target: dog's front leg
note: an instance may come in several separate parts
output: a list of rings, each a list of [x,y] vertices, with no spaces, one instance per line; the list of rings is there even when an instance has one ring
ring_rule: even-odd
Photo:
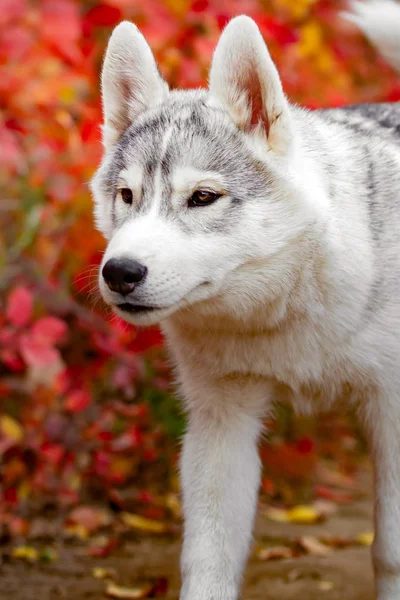
[[[212,386],[201,386],[200,398],[197,393],[191,395],[188,401],[189,409],[188,427],[184,442],[181,464],[185,526],[183,550],[181,562],[182,576],[181,600],[235,600],[238,595],[242,572],[248,555],[260,476],[260,464],[257,447],[257,443],[261,428],[261,405],[266,403],[267,393],[264,386],[247,383],[231,383]]]
[[[398,392],[389,398],[383,396],[374,398],[369,408],[366,421],[368,434],[371,442],[375,471],[375,538],[373,546],[373,558],[376,580],[377,600],[400,600],[400,594],[400,400]]]

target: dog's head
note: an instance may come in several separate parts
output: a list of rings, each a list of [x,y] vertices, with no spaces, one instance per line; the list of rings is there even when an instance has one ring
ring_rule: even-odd
[[[186,307],[202,306],[211,300],[214,306],[222,305],[229,297],[240,304],[241,297],[254,300],[260,282],[260,266],[287,246],[304,225],[303,208],[291,166],[295,154],[292,116],[276,69],[255,23],[247,17],[237,17],[226,27],[216,49],[211,69],[209,90],[171,91],[161,77],[148,44],[135,26],[127,22],[121,23],[112,34],[106,54],[102,76],[104,120],[103,133],[105,156],[92,182],[97,225],[109,241],[100,270],[100,290],[106,302],[127,321],[140,324],[153,324]]]

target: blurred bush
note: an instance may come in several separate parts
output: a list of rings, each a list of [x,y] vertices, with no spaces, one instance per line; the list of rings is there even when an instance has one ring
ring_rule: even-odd
[[[96,275],[103,243],[93,226],[88,182],[101,156],[98,72],[110,29],[122,19],[132,19],[141,29],[154,51],[162,72],[172,86],[195,87],[205,84],[212,52],[222,28],[231,17],[244,12],[256,20],[280,69],[286,92],[292,100],[312,108],[373,100],[400,99],[400,87],[389,68],[339,14],[346,6],[337,0],[230,0],[224,3],[214,0],[83,0],[0,0],[0,183],[2,191],[0,202],[0,399],[1,519],[16,509],[26,513],[37,504],[68,505],[78,502],[86,494],[99,492],[109,499],[119,486],[149,486],[148,477],[159,483],[169,477],[175,457],[167,438],[180,436],[183,421],[169,388],[169,374],[162,352],[162,340],[157,330],[138,332],[121,323],[96,304]],[[315,445],[298,428],[293,434],[290,413],[282,408],[275,447],[264,455],[272,479],[266,476],[264,489],[274,494],[275,465],[285,465],[300,457],[298,471],[288,475],[295,481],[307,481],[314,468]],[[285,440],[291,440],[279,459],[275,449]]]

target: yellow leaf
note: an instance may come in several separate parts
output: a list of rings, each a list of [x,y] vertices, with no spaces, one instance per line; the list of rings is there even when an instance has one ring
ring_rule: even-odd
[[[165,499],[165,505],[167,506],[174,516],[176,518],[180,519],[182,516],[182,510],[178,495],[173,493],[168,493]]]
[[[323,41],[321,28],[319,24],[315,22],[308,22],[302,29],[301,38],[299,44],[299,51],[301,56],[306,57],[319,53]]]
[[[321,515],[314,507],[310,506],[303,505],[299,505],[292,508],[288,510],[288,518],[289,522],[295,523],[299,523],[308,524],[314,523],[321,519]]]
[[[12,549],[11,554],[14,558],[27,560],[33,562],[37,561],[39,558],[39,552],[34,548],[30,546],[18,546]]]
[[[4,436],[10,438],[16,442],[22,441],[24,434],[23,428],[21,426],[17,421],[8,415],[2,415],[0,418],[0,429]]]
[[[141,588],[131,588],[121,587],[114,584],[109,584],[106,589],[106,594],[111,597],[114,598],[126,600],[137,600],[145,597],[149,595],[153,588],[154,587],[150,584]]]
[[[335,65],[333,57],[331,51],[327,48],[322,47],[318,53],[315,58],[316,60],[316,64],[320,72],[324,73],[328,73],[333,71]]]
[[[92,576],[96,579],[102,579],[100,580],[114,578],[116,575],[115,571],[111,569],[107,569],[100,567],[94,567],[92,570]]]
[[[187,0],[164,0],[164,2],[168,9],[174,13],[177,17],[183,17],[187,14],[188,8],[188,4]]]
[[[355,538],[356,542],[360,544],[361,545],[367,546],[371,546],[373,542],[374,538],[374,533],[372,532],[362,532],[364,533],[359,533]]]
[[[76,90],[72,87],[64,87],[60,89],[60,91],[59,96],[63,103],[69,105],[77,99],[77,95]]]
[[[77,524],[66,525],[65,530],[66,532],[80,539],[85,540],[89,537],[89,532],[87,528],[81,525]]]
[[[163,533],[168,531],[168,526],[166,523],[142,517],[138,515],[126,512],[122,512],[121,515],[121,519],[124,524],[130,527],[146,531],[157,533]]]
[[[28,498],[31,492],[31,486],[28,481],[24,481],[19,485],[18,490],[18,497],[20,501],[25,500]]]
[[[311,7],[317,0],[280,0],[280,4],[284,6],[290,10],[292,16],[296,19],[302,19],[306,17]]]
[[[285,522],[289,522],[288,512],[287,510],[273,507],[267,507],[263,512],[264,515],[269,519],[275,522],[283,523]]]
[[[319,589],[322,591],[329,591],[334,589],[334,583],[331,581],[325,580],[327,581],[321,581],[319,584]]]

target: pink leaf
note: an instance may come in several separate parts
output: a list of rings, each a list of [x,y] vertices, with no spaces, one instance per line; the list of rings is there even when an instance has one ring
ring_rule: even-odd
[[[8,319],[13,325],[21,327],[27,325],[31,318],[33,305],[32,294],[24,287],[18,286],[9,294],[6,313]]]
[[[29,333],[28,333],[21,336],[20,341],[20,352],[27,365],[34,367],[41,367],[54,365],[56,363],[60,360],[60,355],[57,349],[56,349],[44,344]]]
[[[35,322],[32,328],[32,333],[36,339],[45,345],[50,346],[54,345],[61,341],[65,336],[67,332],[67,326],[64,321],[56,317],[49,316],[47,317],[42,317]]]

